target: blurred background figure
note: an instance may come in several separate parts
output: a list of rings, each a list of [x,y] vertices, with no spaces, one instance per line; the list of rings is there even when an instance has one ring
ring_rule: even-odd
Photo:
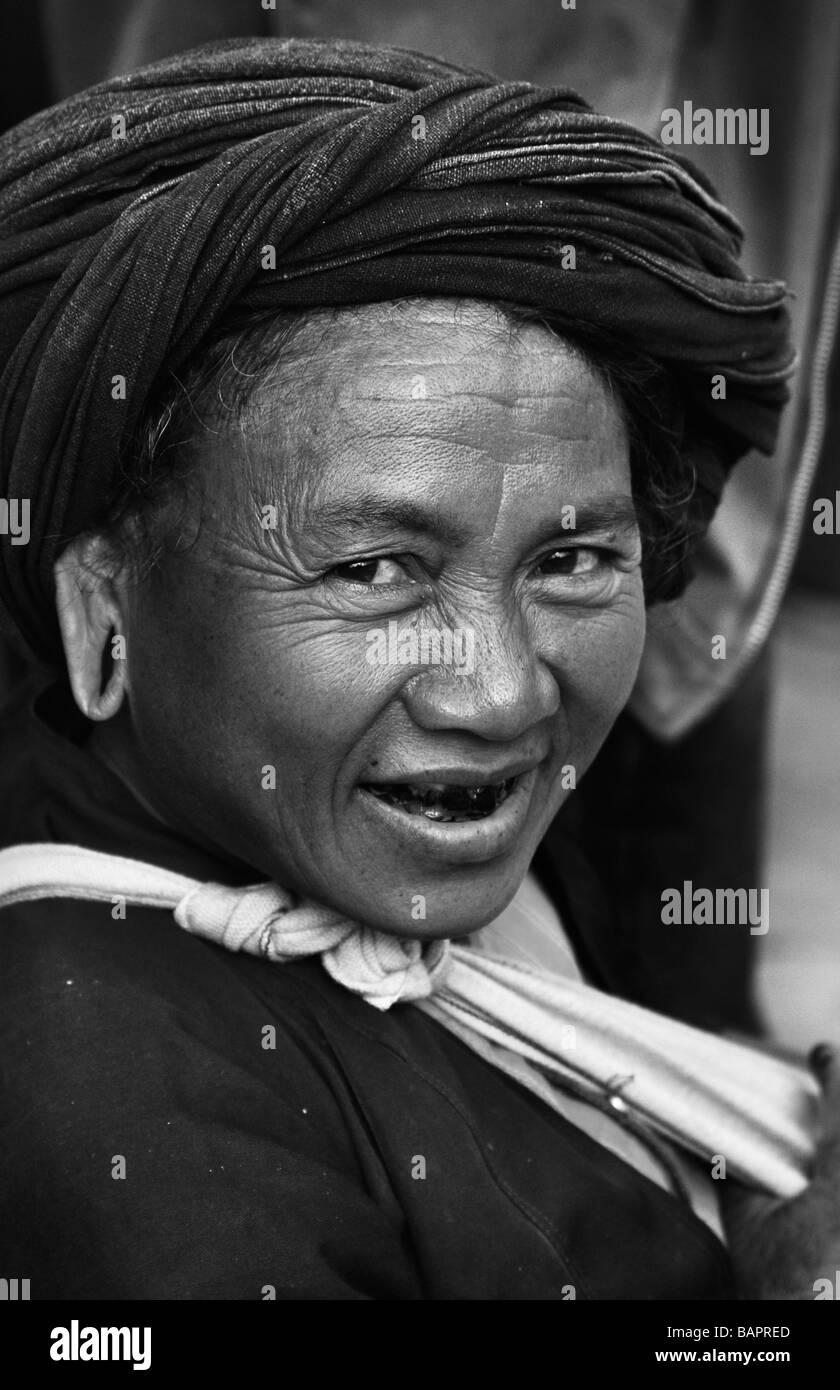
[[[693,145],[682,151],[707,173],[746,229],[746,271],[786,279],[794,295],[794,329],[801,362],[775,460],[751,457],[737,469],[702,555],[696,580],[680,603],[653,610],[646,655],[632,702],[564,815],[601,875],[636,972],[636,997],[651,1007],[712,1028],[756,1029],[764,1024],[786,1042],[803,1045],[815,1032],[840,1040],[837,846],[840,834],[840,536],[814,533],[814,500],[840,498],[840,356],[836,347],[839,290],[840,8],[827,0],[579,0],[401,0],[179,0],[5,0],[0,119],[5,125],[94,82],[216,38],[260,34],[350,38],[413,48],[514,79],[574,88],[595,107],[659,136],[663,109],[691,100],[695,107],[769,110],[769,150],[756,158],[746,145]],[[739,926],[662,926],[660,893],[687,880],[697,887],[770,887],[771,923],[765,938]],[[9,652],[0,664],[0,679],[10,688],[23,670]]]

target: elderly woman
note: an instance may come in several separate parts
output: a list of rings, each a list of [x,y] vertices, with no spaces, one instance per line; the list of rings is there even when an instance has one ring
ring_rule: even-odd
[[[790,365],[784,290],[739,272],[737,226],[691,167],[567,93],[506,84],[409,53],[340,44],[240,41],[205,48],[85,92],[11,132],[4,147],[0,428],[8,527],[0,548],[0,595],[10,627],[50,672],[30,708],[7,715],[0,891],[7,1175],[2,1220],[4,1266],[29,1276],[33,1298],[544,1299],[807,1297],[836,1263],[837,1098],[831,1058],[820,1059],[823,1102],[807,1072],[645,1011],[626,997],[622,953],[588,870],[552,824],[629,696],[644,642],[646,605],[681,592],[691,545],[711,516],[727,471],[748,445],[771,447]]]

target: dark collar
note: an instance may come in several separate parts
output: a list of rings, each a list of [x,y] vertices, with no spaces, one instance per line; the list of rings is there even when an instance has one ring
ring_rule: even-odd
[[[44,841],[70,843],[151,863],[189,876],[237,886],[259,878],[252,867],[218,859],[145,809],[118,775],[91,753],[86,745],[93,725],[76,708],[67,683],[56,682],[31,693],[26,701],[20,699],[5,714],[0,732],[0,758],[3,768],[3,793],[0,806],[0,845]]]

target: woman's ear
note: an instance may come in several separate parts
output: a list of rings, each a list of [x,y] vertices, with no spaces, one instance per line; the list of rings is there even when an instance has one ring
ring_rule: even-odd
[[[71,687],[76,703],[83,714],[92,720],[105,721],[117,714],[127,689],[127,662],[124,596],[118,583],[119,567],[115,566],[112,548],[100,536],[77,538],[64,550],[54,566],[57,612]]]

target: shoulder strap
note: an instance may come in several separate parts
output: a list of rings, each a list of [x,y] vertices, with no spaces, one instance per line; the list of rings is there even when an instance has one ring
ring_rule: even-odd
[[[144,862],[72,845],[46,842],[17,845],[0,851],[0,907],[41,899],[61,897],[110,902],[113,896],[120,895],[136,905],[174,909],[187,893],[200,886],[197,880]]]

